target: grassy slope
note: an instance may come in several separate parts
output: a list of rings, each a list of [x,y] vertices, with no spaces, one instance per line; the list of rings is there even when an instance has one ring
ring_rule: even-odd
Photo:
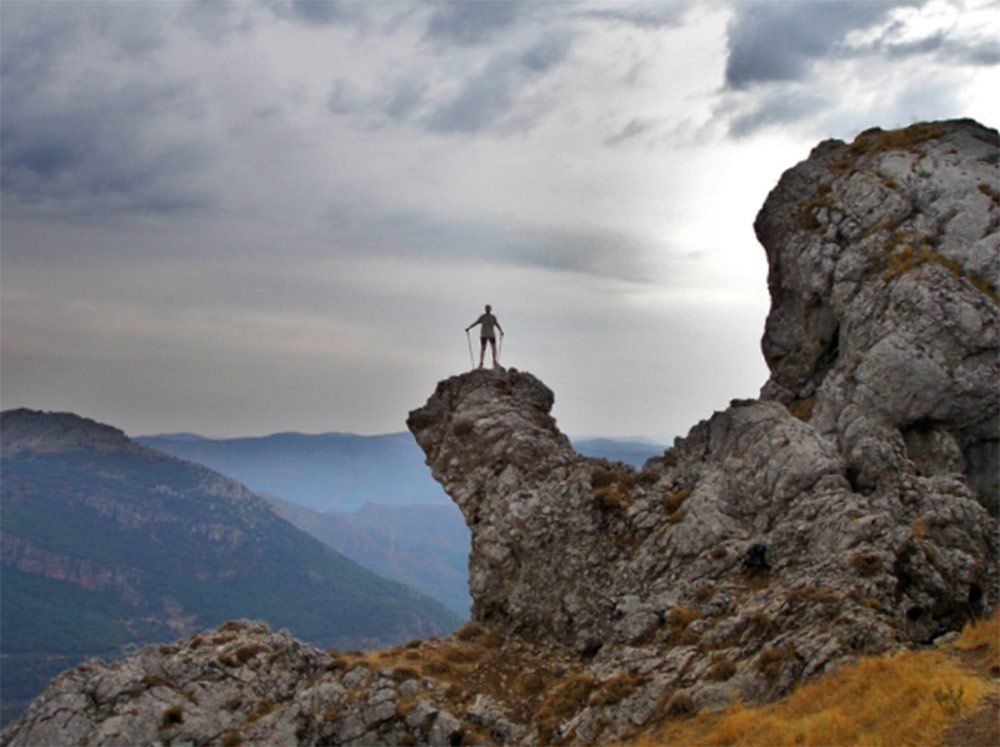
[[[801,687],[780,701],[754,709],[735,704],[723,712],[702,714],[686,719],[663,720],[637,737],[640,745],[676,744],[681,745],[869,745],[874,746],[962,744],[968,747],[998,744],[996,704],[1000,691],[1000,615],[995,612],[991,618],[967,627],[958,641],[940,648],[901,652],[890,656],[863,658],[857,663]]]
[[[759,747],[799,745],[896,747],[900,745],[994,747],[1000,743],[997,714],[1000,696],[1000,614],[966,628],[959,639],[943,646],[861,659],[855,664],[804,685],[780,701],[754,709],[737,704],[722,712],[673,717],[666,712],[666,697],[660,714],[626,743],[647,746],[753,745]],[[573,734],[559,741],[558,726],[587,704],[614,704],[628,697],[645,679],[622,671],[598,682],[573,659],[562,659],[514,638],[505,640],[472,622],[445,640],[432,638],[389,650],[340,654],[347,669],[361,664],[370,668],[393,667],[411,676],[431,676],[448,685],[449,709],[458,714],[470,706],[480,692],[501,703],[516,720],[538,724],[545,744],[573,743]],[[399,702],[401,714],[414,706],[417,696]],[[487,733],[472,733],[469,740],[491,740]]]

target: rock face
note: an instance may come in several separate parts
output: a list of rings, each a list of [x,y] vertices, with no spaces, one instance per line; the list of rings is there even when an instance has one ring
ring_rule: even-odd
[[[330,662],[337,657],[269,638],[254,672],[235,677],[268,688],[285,681],[265,668],[281,651],[299,651],[309,675],[275,695],[265,688],[257,698],[273,705],[261,717],[239,705],[231,719],[214,709],[212,726],[164,735],[200,743],[227,738],[330,743],[592,742],[622,737],[656,718],[727,705],[734,697],[761,703],[860,653],[875,653],[932,640],[998,602],[996,486],[998,404],[997,231],[997,133],[962,120],[863,134],[851,145],[829,141],[784,175],[758,216],[755,228],[769,256],[772,305],[762,345],[772,373],[758,400],[735,401],[641,468],[578,456],[550,415],[554,394],[534,376],[514,370],[476,371],[442,381],[424,406],[410,413],[408,423],[435,477],[460,508],[472,533],[470,575],[476,647],[467,633],[386,653],[382,669]],[[89,673],[65,674],[3,738],[15,745],[72,734],[88,741],[109,723],[130,741],[154,740],[154,729],[178,728],[161,699],[135,716],[82,699],[113,671],[95,664]],[[190,654],[191,642],[122,664],[158,674]],[[207,663],[182,682],[200,709],[218,665]],[[213,657],[242,655],[222,648]]]
[[[843,454],[853,485],[868,493],[896,480],[899,475],[931,477],[960,474],[996,516],[998,484],[998,338],[996,282],[1000,279],[1000,241],[998,203],[998,133],[968,120],[918,125],[897,132],[868,131],[850,145],[835,140],[820,144],[809,159],[786,173],[760,212],[754,228],[769,257],[771,305],[762,347],[772,373],[762,397],[812,411],[811,425]]]
[[[93,659],[61,674],[1,738],[4,745],[273,744],[460,744],[467,735],[475,742],[488,738],[518,744],[530,739],[533,731],[508,719],[502,707],[485,690],[468,698],[452,682],[459,666],[490,661],[496,689],[514,678],[495,662],[509,656],[516,665],[534,668],[547,666],[527,645],[514,642],[501,653],[481,628],[466,628],[461,641],[446,643],[434,638],[384,655],[324,651],[295,640],[285,629],[276,633],[260,622],[233,621],[169,645],[149,646],[128,659],[107,666]],[[425,676],[419,669],[433,668],[439,677]]]
[[[660,651],[661,669],[710,699],[722,689],[752,700],[765,698],[849,655],[930,640],[997,599],[997,565],[996,508],[998,414],[998,276],[997,133],[966,120],[863,133],[852,145],[828,141],[783,176],[756,219],[756,231],[769,256],[772,305],[762,344],[772,374],[758,401],[734,402],[639,471],[576,456],[549,416],[553,395],[535,378],[522,372],[476,372],[446,380],[408,422],[435,476],[460,506],[473,533],[470,579],[475,619],[508,633],[567,644],[584,657],[618,661],[627,646]],[[748,550],[758,544],[770,568],[747,572]],[[711,659],[728,662],[723,687],[708,674]],[[696,661],[677,660],[678,643],[701,647]]]

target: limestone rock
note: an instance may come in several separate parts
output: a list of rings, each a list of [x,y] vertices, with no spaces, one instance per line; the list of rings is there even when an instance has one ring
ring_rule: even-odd
[[[769,256],[772,306],[761,345],[772,372],[758,400],[741,400],[697,425],[642,469],[579,456],[550,416],[554,395],[536,376],[516,370],[476,371],[447,379],[407,421],[435,477],[458,504],[471,530],[470,582],[475,623],[446,640],[432,639],[379,655],[346,655],[314,649],[258,623],[236,622],[111,665],[89,662],[59,676],[0,739],[5,746],[46,743],[303,744],[595,743],[623,738],[656,718],[724,707],[734,698],[765,702],[854,656],[932,642],[999,600],[996,494],[998,426],[998,278],[997,133],[961,120],[862,135],[851,145],[830,140],[783,176],[756,220],[757,233]]]
[[[768,255],[771,305],[762,346],[772,374],[761,395],[813,414],[811,424],[841,451],[856,489],[865,493],[898,476],[960,475],[996,516],[1000,449],[998,445],[998,281],[1000,277],[1000,242],[998,202],[998,133],[967,120],[916,125],[897,132],[867,131],[849,145],[835,140],[820,144],[809,159],[785,173],[757,217],[755,230]]]
[[[809,160],[786,172],[756,219],[757,234],[769,256],[772,305],[761,345],[772,372],[759,401],[734,401],[640,471],[576,455],[549,415],[554,396],[537,378],[520,371],[479,371],[446,380],[408,422],[435,476],[463,511],[472,532],[470,579],[475,619],[505,633],[569,646],[586,660],[615,663],[629,647],[648,646],[660,652],[648,671],[674,672],[694,704],[721,703],[734,694],[750,700],[769,699],[846,657],[929,640],[997,601],[996,480],[998,472],[998,279],[997,133],[967,120],[864,133],[851,145],[833,141],[819,145]],[[767,568],[744,563],[754,545],[766,551]],[[684,646],[695,646],[699,656],[677,667]]]

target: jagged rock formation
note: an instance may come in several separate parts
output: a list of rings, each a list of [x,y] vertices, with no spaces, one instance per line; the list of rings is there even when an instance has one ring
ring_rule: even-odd
[[[426,453],[433,473],[463,511],[474,535],[470,574],[475,619],[512,634],[569,644],[582,656],[618,663],[638,648],[662,674],[703,702],[736,694],[756,701],[853,654],[924,641],[955,627],[998,596],[996,524],[983,507],[996,505],[998,413],[998,277],[997,133],[966,120],[863,133],[852,145],[830,141],[784,175],[757,218],[756,231],[769,256],[772,306],[762,345],[772,373],[759,401],[733,402],[639,472],[577,457],[549,416],[553,394],[529,374],[476,372],[442,382],[426,406],[410,414],[409,426]],[[771,568],[753,582],[740,562],[757,542],[767,545]],[[726,664],[727,677],[712,678],[713,658]],[[700,646],[700,656],[687,658],[677,642]]]
[[[640,469],[577,455],[550,415],[554,395],[535,376],[514,370],[478,371],[450,378],[407,420],[433,472],[461,509],[473,534],[470,581],[477,631],[390,652],[360,671],[360,662],[297,648],[291,641],[262,642],[226,680],[241,700],[261,698],[263,715],[237,704],[229,716],[214,709],[212,727],[193,727],[214,702],[204,683],[218,681],[216,660],[244,655],[188,642],[126,662],[135,677],[165,676],[172,691],[192,690],[182,724],[163,698],[128,715],[139,700],[124,686],[85,701],[115,670],[93,664],[90,672],[63,675],[3,739],[15,745],[72,732],[98,743],[108,721],[134,741],[156,740],[155,728],[196,743],[232,738],[331,743],[495,742],[592,742],[625,735],[656,718],[725,705],[734,697],[760,703],[854,656],[929,641],[998,601],[997,521],[994,515],[998,409],[997,208],[997,133],[964,120],[862,135],[851,145],[829,141],[784,175],[757,218],[756,228],[771,262],[772,307],[762,344],[772,372],[759,400],[735,401]],[[267,668],[288,647],[308,660],[297,686]],[[200,667],[181,678],[168,673],[183,662]]]
[[[998,358],[997,283],[1000,278],[1000,241],[998,204],[997,132],[967,120],[918,125],[896,132],[868,131],[850,145],[835,140],[820,144],[808,160],[786,173],[761,210],[754,228],[769,257],[771,305],[762,347],[772,373],[761,394],[812,414],[811,425],[844,455],[852,482],[861,492],[870,492],[900,476],[966,475],[968,484],[996,516],[1000,466],[1000,418],[997,407]]]

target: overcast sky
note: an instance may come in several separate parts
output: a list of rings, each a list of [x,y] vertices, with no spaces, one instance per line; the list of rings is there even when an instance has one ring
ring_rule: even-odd
[[[679,435],[735,397],[755,397],[767,374],[758,346],[768,305],[765,257],[753,235],[752,220],[782,171],[804,158],[819,140],[924,120],[971,116],[992,127],[1000,121],[1000,5],[996,2],[676,2],[642,3],[24,2],[0,2],[2,209],[0,241],[2,406],[74,411],[138,434],[182,430],[218,436],[261,434],[284,430],[376,433],[403,430],[406,412],[426,401],[437,381],[470,367],[464,328],[491,302],[505,332],[502,363],[532,372],[555,390],[558,424],[571,435]]]

